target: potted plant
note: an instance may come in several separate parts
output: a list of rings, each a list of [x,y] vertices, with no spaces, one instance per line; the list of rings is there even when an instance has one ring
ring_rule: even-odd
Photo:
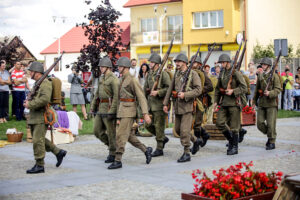
[[[241,162],[235,165],[232,165],[227,169],[220,168],[218,172],[214,169],[213,172],[214,178],[212,179],[207,176],[205,172],[202,173],[199,169],[192,172],[192,177],[196,182],[194,185],[194,193],[189,194],[187,193],[182,193],[182,199],[189,200],[228,200],[232,199],[245,200],[265,200],[272,199],[278,186],[280,183],[283,173],[279,171],[266,174],[265,172],[252,171],[250,167],[254,165],[252,161],[248,164]]]
[[[241,116],[242,121],[242,125],[255,125],[256,121],[256,113],[254,108],[250,106],[245,106],[242,110],[242,118]]]

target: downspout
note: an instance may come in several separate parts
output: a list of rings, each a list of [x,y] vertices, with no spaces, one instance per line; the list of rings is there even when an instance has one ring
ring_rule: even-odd
[[[244,26],[245,34],[245,40],[247,40],[247,14],[246,10],[247,0],[244,0],[244,24],[245,28]],[[247,71],[247,65],[248,67],[247,62],[247,55],[248,49],[247,47],[245,54],[245,71]]]

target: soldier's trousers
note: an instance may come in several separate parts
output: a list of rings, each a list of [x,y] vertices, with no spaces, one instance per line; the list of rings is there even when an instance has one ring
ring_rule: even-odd
[[[156,136],[157,145],[157,149],[162,150],[163,148],[163,143],[165,136],[165,132],[164,134],[165,128],[165,120],[166,114],[162,111],[153,111],[152,113],[151,111],[152,117],[152,123],[148,125],[147,123],[146,125],[146,129],[150,132]]]
[[[189,153],[191,144],[190,141],[195,142],[197,138],[193,135],[191,133],[193,117],[192,112],[181,115],[179,115],[175,114],[175,130],[180,136],[180,138],[182,146],[184,146],[184,151],[185,153]]]
[[[101,117],[100,115],[96,115],[95,119],[94,120],[94,133],[96,137],[106,145],[107,145],[109,150],[109,154],[114,156],[115,155],[116,147],[116,119],[108,120],[107,117]]]
[[[238,134],[241,124],[241,121],[240,108],[236,106],[221,106],[220,110],[217,113],[217,118],[216,125],[220,130],[224,131],[226,130],[231,131],[235,134]]]
[[[269,140],[270,143],[275,143],[276,139],[276,125],[277,113],[278,111],[276,107],[259,107],[257,113],[257,125],[258,129],[263,133],[268,135],[267,136]]]
[[[135,134],[135,133],[132,132],[132,126],[134,122],[135,118],[121,118],[120,121],[120,123],[117,128],[116,137],[116,155],[115,160],[117,161],[121,161],[123,153],[125,152],[125,146],[127,142],[127,140],[130,144],[139,149],[143,152],[145,153],[146,151],[146,146],[138,140],[138,139]]]
[[[51,141],[45,138],[46,133],[47,129],[47,125],[43,124],[36,124],[32,125],[31,123],[30,127],[33,139],[33,147],[34,155],[36,162],[36,164],[40,166],[44,166],[45,151],[46,152],[51,152],[56,155],[59,153],[60,149],[55,146],[55,145],[51,143]]]
[[[200,132],[201,130],[201,126],[203,119],[204,112],[203,112],[197,108],[196,109],[196,110],[194,122],[194,128],[193,126],[194,131],[196,131]]]

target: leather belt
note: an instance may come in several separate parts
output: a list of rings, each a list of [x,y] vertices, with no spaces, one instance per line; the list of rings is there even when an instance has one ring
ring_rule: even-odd
[[[109,103],[109,99],[100,99],[100,102],[103,103]]]
[[[135,99],[130,99],[120,98],[120,101],[123,102],[135,102]]]

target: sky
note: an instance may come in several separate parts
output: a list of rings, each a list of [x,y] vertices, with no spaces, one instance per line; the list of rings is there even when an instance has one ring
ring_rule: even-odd
[[[0,0],[0,37],[14,35],[20,36],[27,48],[34,54],[37,59],[44,59],[39,53],[55,41],[60,36],[61,36],[67,32],[78,23],[87,22],[88,20],[83,16],[89,13],[90,8],[96,8],[101,2],[101,0],[92,0],[92,3],[88,5],[82,0]],[[109,0],[114,8],[122,13],[122,15],[119,19],[118,22],[126,21],[130,21],[130,8],[123,8],[123,5],[129,0]],[[58,16],[54,24],[53,16]],[[65,17],[65,21],[63,24],[63,17]]]

